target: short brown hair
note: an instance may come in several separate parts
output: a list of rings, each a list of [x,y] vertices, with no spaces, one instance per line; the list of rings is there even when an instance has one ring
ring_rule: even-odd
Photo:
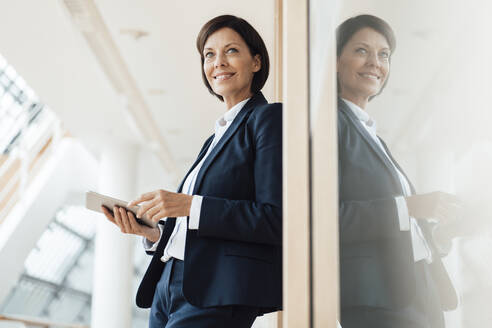
[[[355,34],[360,30],[364,28],[370,28],[384,36],[390,48],[390,59],[396,47],[396,38],[394,32],[388,23],[379,17],[365,14],[349,18],[339,25],[336,31],[337,41],[337,58],[340,57],[344,47],[351,38]],[[382,92],[386,85],[389,77],[389,74],[383,85],[377,94],[370,97],[369,100],[371,100]],[[340,92],[339,82],[337,80],[338,92]]]
[[[357,15],[359,16],[352,17],[346,20],[341,24],[338,27],[336,31],[337,37],[337,56],[338,58],[341,54],[345,45],[352,37],[355,34],[360,30],[364,28],[370,28],[376,31],[385,37],[390,47],[391,54],[395,50],[396,46],[396,40],[395,35],[392,29],[388,23],[382,19],[378,17],[371,15]]]
[[[222,15],[214,18],[207,22],[202,28],[197,36],[196,45],[201,58],[201,63],[202,77],[205,85],[208,89],[210,93],[214,95],[223,101],[223,97],[215,93],[207,80],[203,67],[205,58],[203,52],[205,44],[210,35],[223,28],[231,28],[241,36],[247,45],[252,56],[260,55],[261,67],[259,71],[254,73],[251,88],[251,92],[254,94],[260,91],[263,87],[269,75],[269,56],[264,42],[258,32],[244,19],[231,15]]]

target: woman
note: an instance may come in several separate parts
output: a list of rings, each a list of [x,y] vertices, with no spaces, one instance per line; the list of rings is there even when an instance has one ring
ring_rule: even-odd
[[[344,328],[359,327],[403,327],[444,327],[442,311],[456,308],[456,294],[444,269],[432,237],[431,224],[425,219],[432,218],[442,221],[451,218],[458,208],[458,202],[453,196],[442,192],[416,195],[413,186],[384,143],[377,135],[376,125],[365,110],[370,100],[382,91],[387,82],[392,54],[395,49],[395,38],[391,26],[375,16],[362,15],[348,19],[337,28],[337,67],[338,93],[339,187],[341,311],[341,323]]]
[[[124,232],[144,236],[148,251],[154,254],[137,294],[137,306],[151,307],[150,327],[250,327],[258,315],[281,309],[282,171],[282,129],[281,104],[268,104],[260,91],[268,77],[269,61],[267,50],[258,32],[246,21],[235,16],[225,15],[214,18],[203,26],[197,38],[197,47],[201,57],[203,81],[210,92],[225,103],[227,111],[216,122],[214,135],[207,139],[195,162],[179,187],[177,193],[162,190],[146,193],[128,205],[141,205],[136,217],[146,214],[160,224],[158,229],[138,225],[134,216],[123,208],[113,208],[114,218],[106,208],[105,215]]]

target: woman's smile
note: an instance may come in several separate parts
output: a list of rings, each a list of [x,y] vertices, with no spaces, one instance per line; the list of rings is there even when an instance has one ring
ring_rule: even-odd
[[[217,73],[213,75],[213,78],[218,82],[226,81],[232,78],[235,74],[236,73],[228,72],[220,72],[222,73]]]
[[[258,55],[252,56],[251,52],[244,40],[237,32],[230,28],[225,27],[213,33],[207,40],[204,46],[203,56],[204,58],[203,70],[210,85],[215,93],[222,96],[228,108],[247,98],[251,97],[251,87],[254,74],[260,70],[261,66],[261,61]]]
[[[362,72],[364,73],[358,73],[361,77],[372,81],[378,81],[380,80],[380,76],[378,74],[374,73],[366,72]]]

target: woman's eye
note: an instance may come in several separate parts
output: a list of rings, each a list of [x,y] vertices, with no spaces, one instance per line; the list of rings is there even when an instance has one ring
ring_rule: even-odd
[[[363,48],[357,48],[356,51],[357,53],[366,54],[367,52],[367,50]]]
[[[208,52],[206,53],[205,54],[205,58],[209,58],[213,57],[213,53],[212,52]]]
[[[234,53],[239,51],[235,48],[229,48],[227,51],[227,53]]]
[[[391,55],[387,52],[382,52],[380,55],[380,57],[384,59],[388,59],[390,56]]]

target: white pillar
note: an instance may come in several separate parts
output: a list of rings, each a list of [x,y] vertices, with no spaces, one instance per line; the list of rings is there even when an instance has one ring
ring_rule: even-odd
[[[133,253],[134,237],[122,234],[118,228],[102,217],[98,223],[95,244],[94,276],[92,306],[92,328],[130,328],[132,321],[132,306],[134,302],[133,287]],[[137,147],[114,141],[107,144],[101,156],[99,191],[104,194],[129,201],[135,197],[135,184]]]

